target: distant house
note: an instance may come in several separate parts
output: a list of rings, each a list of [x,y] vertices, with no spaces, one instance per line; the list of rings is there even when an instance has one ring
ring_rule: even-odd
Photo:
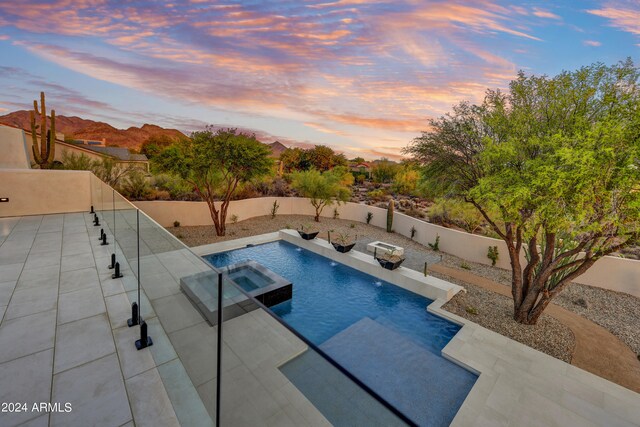
[[[67,141],[74,144],[83,145],[87,145],[95,147],[106,147],[106,138],[102,138],[101,140],[93,140],[79,139],[75,139],[71,141]]]
[[[371,174],[371,164],[366,162],[361,162],[359,163],[350,163],[349,166],[349,170],[354,173],[364,174],[368,178],[370,178]]]

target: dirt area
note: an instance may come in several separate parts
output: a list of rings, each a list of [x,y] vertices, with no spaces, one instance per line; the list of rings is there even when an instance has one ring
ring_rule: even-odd
[[[383,229],[358,222],[331,218],[322,218],[320,223],[314,223],[312,217],[300,215],[279,215],[274,218],[267,216],[254,218],[234,224],[227,224],[227,236],[216,236],[214,228],[210,226],[167,228],[170,232],[190,246],[196,246],[276,231],[286,228],[297,229],[303,224],[314,224],[320,231],[320,236],[326,239],[327,231],[334,233],[345,232],[360,240],[380,240],[401,246],[417,256],[442,257],[440,261],[445,266],[462,269],[510,287],[510,271],[466,261],[454,256],[431,250],[401,235],[388,233]],[[520,325],[511,319],[512,301],[508,298],[465,283],[459,283],[467,288],[468,293],[457,296],[445,305],[446,309],[490,329],[565,361],[569,360],[574,344],[572,332],[568,328],[549,316],[543,316],[535,327]],[[640,353],[640,299],[630,295],[572,283],[554,302],[604,327],[630,347],[636,354]],[[410,264],[408,259],[405,263],[406,267],[418,269]]]

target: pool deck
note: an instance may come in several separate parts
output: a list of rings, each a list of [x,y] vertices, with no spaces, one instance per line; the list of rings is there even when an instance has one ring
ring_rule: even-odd
[[[142,311],[155,344],[137,352],[133,342],[139,338],[139,328],[126,327],[137,283],[128,264],[120,257],[124,278],[113,280],[107,265],[115,243],[109,235],[110,246],[101,246],[90,215],[81,213],[0,218],[0,402],[27,402],[27,412],[0,413],[0,427],[19,426],[212,426],[215,412],[216,344],[217,328],[209,325],[180,291],[178,277],[208,268],[201,259],[195,265],[186,248],[141,257],[143,270],[155,272],[142,280]],[[305,350],[307,346],[263,311],[257,310],[224,323],[226,330],[223,351],[223,369],[222,424],[243,426],[325,426],[329,424],[319,411],[287,379],[277,368]],[[32,404],[41,402],[71,403],[72,411],[48,413],[32,411]]]
[[[186,248],[143,257],[144,268],[156,273],[143,281],[143,311],[155,345],[137,352],[133,345],[139,330],[125,327],[136,285],[129,266],[123,263],[124,279],[112,280],[107,266],[112,246],[101,247],[88,213],[0,218],[0,402],[71,402],[72,412],[41,413],[33,411],[0,414],[0,426],[32,425],[71,426],[212,425],[215,379],[216,328],[209,325],[179,290],[179,276],[201,270],[188,256]],[[443,355],[480,373],[478,380],[451,425],[485,425],[632,426],[640,423],[640,395],[485,329],[440,309],[446,298],[438,298],[428,309],[465,326],[443,350]],[[223,425],[312,426],[330,423],[280,371],[280,367],[307,347],[264,311],[257,310],[226,322],[223,355]],[[448,294],[457,288],[436,281],[417,286],[413,275],[400,281],[415,290]],[[215,245],[225,250],[280,238],[282,234],[276,233]],[[331,252],[339,262],[360,255]],[[370,262],[370,272],[380,276],[381,267]]]
[[[428,308],[429,311],[464,326],[443,350],[443,356],[477,373],[479,377],[453,421],[451,426],[479,426],[483,425],[500,426],[640,426],[640,394],[519,343],[442,309],[448,298],[437,298]],[[289,229],[281,232],[213,244],[194,248],[195,252],[201,255],[244,247],[248,244],[255,244],[284,239],[343,263],[423,295],[438,293],[453,293],[439,282],[424,277],[422,286],[406,285],[407,278],[416,279],[415,272],[401,268],[393,272],[397,277],[389,276],[370,256],[355,252],[341,254],[329,248],[328,243],[322,240],[304,241]],[[436,289],[427,290],[431,283],[436,283]]]

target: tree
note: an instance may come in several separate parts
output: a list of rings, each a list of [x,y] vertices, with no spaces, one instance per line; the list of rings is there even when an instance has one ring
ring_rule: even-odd
[[[163,149],[175,143],[176,139],[164,134],[156,134],[148,137],[142,144],[140,148],[140,154],[143,154],[147,156],[147,158],[152,159],[157,155],[162,152]]]
[[[285,149],[280,155],[280,160],[283,165],[283,171],[289,173],[298,170],[306,170],[310,168],[310,164],[306,155],[305,150],[297,147]]]
[[[309,198],[312,205],[315,209],[315,221],[318,222],[321,214],[325,206],[331,205],[335,202],[339,204],[348,200],[350,196],[350,191],[347,185],[353,184],[353,175],[343,170],[330,171],[322,173],[314,169],[292,173],[292,187],[297,190],[304,197]]]
[[[414,193],[416,189],[419,178],[419,173],[416,169],[404,168],[397,172],[393,180],[394,181],[392,187],[393,191],[399,194],[410,195]]]
[[[329,170],[337,166],[346,166],[348,162],[344,154],[337,154],[330,147],[322,145],[318,145],[308,149],[303,149],[295,147],[284,150],[280,155],[280,159],[283,163],[283,169],[288,172],[307,170],[314,168],[320,171],[324,171]]]
[[[389,160],[385,158],[383,158],[376,162],[375,162],[371,169],[371,174],[373,178],[374,182],[385,183],[390,183],[393,179],[397,172],[399,168],[398,164]]]
[[[204,131],[194,132],[189,139],[182,140],[164,149],[155,159],[156,166],[164,172],[176,174],[193,186],[196,192],[208,205],[217,235],[224,236],[226,229],[225,223],[229,204],[238,187],[257,177],[265,175],[271,171],[272,160],[268,157],[271,153],[269,147],[259,142],[254,135],[249,135],[233,129],[222,129],[215,131],[211,126]]]
[[[463,103],[454,108],[453,112],[431,122],[431,130],[423,133],[405,150],[424,165],[423,173],[433,190],[463,199],[474,206],[507,246],[512,270],[512,294],[514,302],[514,320],[524,324],[535,324],[544,310],[555,296],[602,257],[638,242],[640,226],[640,104],[639,73],[631,60],[609,67],[599,63],[550,78],[546,76],[527,76],[522,72],[511,82],[508,93],[489,91],[482,106]],[[524,266],[520,258],[523,251],[526,258]]]

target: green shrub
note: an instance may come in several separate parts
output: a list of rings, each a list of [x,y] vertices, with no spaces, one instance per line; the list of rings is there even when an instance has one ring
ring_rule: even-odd
[[[175,228],[180,227],[180,222],[176,220],[176,222],[175,220],[173,224]]]
[[[497,246],[489,246],[487,256],[492,262],[492,266],[495,266],[497,261],[499,257],[498,248]]]
[[[429,247],[433,250],[435,251],[439,251],[439,245],[440,237],[441,236],[437,235],[435,240],[434,243],[428,243]]]
[[[367,193],[367,196],[369,199],[378,201],[384,199],[386,194],[382,189],[374,189],[376,190],[372,190]]]
[[[429,208],[429,218],[430,222],[447,226],[454,225],[462,228],[467,232],[472,233],[478,230],[484,219],[474,206],[466,202],[455,199],[444,198],[440,198],[435,200],[434,204]]]
[[[366,223],[369,224],[370,224],[371,221],[373,217],[373,213],[371,212],[367,212],[366,219]]]

